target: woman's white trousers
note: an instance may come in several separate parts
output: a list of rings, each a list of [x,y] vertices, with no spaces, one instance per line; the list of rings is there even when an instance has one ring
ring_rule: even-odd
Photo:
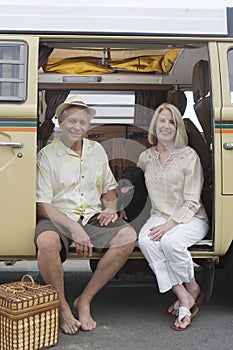
[[[171,289],[175,285],[189,282],[194,276],[194,268],[192,258],[188,248],[196,243],[205,237],[208,231],[208,223],[205,221],[198,218],[194,217],[187,223],[177,224],[174,228],[170,230],[162,237],[161,241],[156,242],[152,241],[148,235],[150,228],[167,222],[164,218],[152,215],[145,224],[140,231],[138,240],[140,248],[151,268],[156,276],[160,292],[163,293]]]

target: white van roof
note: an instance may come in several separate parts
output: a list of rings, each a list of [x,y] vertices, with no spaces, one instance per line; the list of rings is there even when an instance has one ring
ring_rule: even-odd
[[[216,0],[208,1],[208,3],[212,3],[212,7],[205,5],[206,1],[196,1],[190,6],[185,5],[181,6],[181,1],[178,0],[175,2],[167,0],[165,5],[157,5],[158,2],[153,0],[145,0],[141,1],[133,0],[86,0],[82,2],[75,0],[6,0],[1,0],[0,7],[0,33],[39,33],[54,34],[58,33],[77,34],[97,33],[102,34],[149,34],[154,35],[158,34],[175,35],[209,35],[224,36],[228,35],[227,14],[227,9],[224,5],[224,0]]]

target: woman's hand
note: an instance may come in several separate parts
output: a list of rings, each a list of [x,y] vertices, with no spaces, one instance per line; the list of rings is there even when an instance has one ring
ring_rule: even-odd
[[[148,235],[152,241],[160,241],[164,234],[165,234],[171,229],[177,225],[176,221],[170,220],[165,223],[151,228],[149,233],[148,234]]]

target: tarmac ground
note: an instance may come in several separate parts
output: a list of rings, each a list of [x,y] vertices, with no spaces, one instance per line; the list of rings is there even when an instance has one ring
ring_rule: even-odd
[[[57,350],[139,350],[143,349],[150,350],[178,350],[182,349],[195,350],[231,350],[233,345],[233,294],[228,283],[225,271],[221,269],[216,271],[212,297],[209,302],[202,303],[198,314],[193,320],[188,330],[179,333],[170,328],[173,318],[166,315],[166,309],[174,300],[172,293],[159,294],[157,288],[155,280],[149,276],[140,282],[135,283],[132,277],[125,278],[124,274],[115,279],[99,292],[92,304],[92,313],[97,323],[97,328],[90,332],[79,331],[76,335],[66,335],[59,331],[59,343],[52,349]],[[64,263],[66,296],[71,306],[73,301],[82,291],[92,274],[88,261],[72,260]],[[37,282],[43,283],[35,260],[31,262],[19,262],[12,266],[6,266],[0,261],[0,283],[5,283],[20,280],[25,273],[30,273]],[[202,275],[199,271],[197,277],[201,283]]]

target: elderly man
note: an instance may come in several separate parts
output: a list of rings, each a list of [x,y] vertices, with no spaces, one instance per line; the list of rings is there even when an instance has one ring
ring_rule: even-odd
[[[59,106],[56,111],[61,131],[60,139],[56,138],[48,145],[42,149],[38,155],[37,188],[37,207],[38,219],[35,236],[35,241],[38,253],[38,263],[41,274],[45,282],[52,285],[60,294],[60,326],[62,331],[67,334],[75,334],[79,328],[86,331],[90,331],[96,327],[96,323],[91,314],[91,302],[98,291],[110,281],[125,263],[135,246],[136,234],[133,228],[118,217],[116,206],[117,197],[116,192],[117,184],[109,167],[107,156],[102,146],[98,143],[87,139],[85,135],[89,127],[90,121],[95,115],[95,110],[86,105],[80,96],[72,96]],[[74,317],[66,300],[64,292],[64,273],[62,263],[66,258],[69,245],[74,242],[77,254],[87,257],[92,255],[93,248],[104,249],[105,253],[100,260],[94,273],[81,294],[73,303],[78,313],[79,320]]]

